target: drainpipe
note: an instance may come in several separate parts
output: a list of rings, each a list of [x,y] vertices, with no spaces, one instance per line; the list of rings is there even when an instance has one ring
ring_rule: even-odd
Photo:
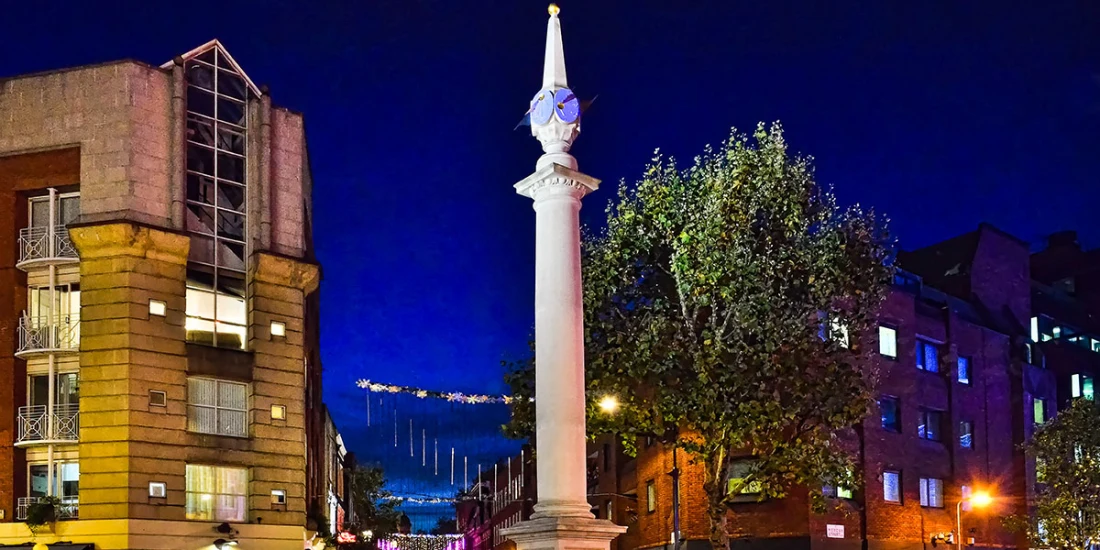
[[[186,160],[186,104],[185,100],[186,84],[182,57],[175,57],[171,72],[171,84],[172,88],[171,107],[170,170],[168,184],[168,190],[170,197],[170,210],[169,214],[171,227],[177,230],[184,230],[184,199],[185,191],[184,187]]]
[[[52,350],[58,346],[58,335],[55,323],[56,316],[54,309],[58,302],[56,291],[56,265],[51,261],[48,267],[49,278],[48,282],[49,288],[46,326],[48,333],[48,345],[51,349],[48,358],[48,389],[46,419],[47,440],[52,441],[54,437],[54,418],[56,383],[55,376],[55,357]],[[57,196],[56,189],[50,187],[48,200],[49,208],[47,233],[49,257],[54,258],[56,254]],[[54,496],[54,483],[53,444],[49,443],[47,451],[47,496]]]

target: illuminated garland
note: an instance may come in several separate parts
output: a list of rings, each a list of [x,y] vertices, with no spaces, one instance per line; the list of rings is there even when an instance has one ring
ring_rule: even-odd
[[[378,541],[378,549],[383,550],[465,550],[465,541],[463,535],[407,535],[395,534],[386,539]]]
[[[474,404],[511,404],[515,399],[511,396],[504,395],[497,396],[474,394],[466,394],[459,392],[439,392],[414,387],[385,384],[372,382],[361,378],[355,383],[359,388],[378,393],[405,394],[413,395],[421,399],[429,398],[442,399],[455,403]]]

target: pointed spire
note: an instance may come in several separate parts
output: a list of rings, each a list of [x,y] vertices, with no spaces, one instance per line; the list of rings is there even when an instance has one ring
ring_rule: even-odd
[[[550,15],[548,23],[542,88],[555,90],[568,87],[567,82],[560,22],[558,15],[560,10],[556,4],[549,4],[548,11]]]

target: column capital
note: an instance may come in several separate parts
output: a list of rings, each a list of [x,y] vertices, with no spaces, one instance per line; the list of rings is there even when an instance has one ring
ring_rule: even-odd
[[[579,199],[598,188],[600,180],[587,175],[573,169],[554,162],[541,167],[535,172],[514,185],[518,194],[538,200],[543,191],[553,189],[559,192],[565,191],[575,196]]]
[[[70,237],[82,260],[123,256],[147,258],[182,265],[187,262],[190,240],[186,234],[169,229],[151,226],[131,221],[109,221],[74,224],[69,226]]]

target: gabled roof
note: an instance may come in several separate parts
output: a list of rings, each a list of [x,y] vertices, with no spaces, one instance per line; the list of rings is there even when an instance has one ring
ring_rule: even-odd
[[[252,92],[258,97],[263,95],[260,90],[235,60],[218,39],[213,39],[208,42],[191,50],[180,56],[185,62],[206,53],[211,50],[215,49],[230,63],[233,70],[242,77]],[[161,65],[162,69],[170,68],[175,61],[169,61]]]

